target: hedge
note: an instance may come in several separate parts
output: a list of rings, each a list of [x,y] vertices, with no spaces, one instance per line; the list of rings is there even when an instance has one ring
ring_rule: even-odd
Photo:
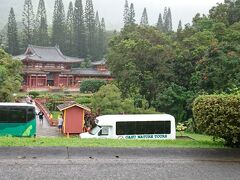
[[[102,80],[98,80],[97,79],[93,80],[85,80],[81,83],[80,88],[80,92],[85,93],[89,93],[89,92],[93,93],[97,92],[100,88],[102,86],[106,84],[106,81]]]
[[[204,96],[200,96],[196,98],[193,104],[193,114],[196,125],[197,130],[204,133],[211,135],[216,138],[223,138],[225,141],[227,146],[240,147],[240,95],[206,95]]]

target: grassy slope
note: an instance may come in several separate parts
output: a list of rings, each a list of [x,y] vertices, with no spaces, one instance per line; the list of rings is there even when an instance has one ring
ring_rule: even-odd
[[[122,140],[100,139],[79,139],[78,137],[66,138],[35,138],[37,139],[29,138],[24,138],[2,137],[0,139],[0,146],[48,146],[81,147],[147,147],[151,148],[158,147],[173,147],[196,148],[223,148],[223,142],[219,141],[213,142],[211,137],[202,135],[190,134],[183,134],[190,136],[196,140],[139,140]]]

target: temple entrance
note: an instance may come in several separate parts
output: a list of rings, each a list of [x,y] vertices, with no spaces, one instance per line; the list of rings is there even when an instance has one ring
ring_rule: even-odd
[[[54,86],[54,80],[47,80],[48,87],[49,86]]]

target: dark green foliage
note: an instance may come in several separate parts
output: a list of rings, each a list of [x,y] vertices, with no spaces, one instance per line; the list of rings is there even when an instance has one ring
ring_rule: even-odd
[[[80,88],[80,92],[84,93],[88,93],[89,92],[94,93],[98,91],[100,87],[106,84],[106,81],[102,80],[83,80],[85,81],[81,82]]]
[[[163,31],[164,26],[163,28],[163,22],[161,13],[160,13],[158,18],[157,27],[160,31]]]
[[[128,25],[129,21],[129,7],[128,2],[129,1],[125,0],[124,11],[123,15],[123,19],[124,25]]]
[[[91,61],[91,57],[87,56],[89,57],[85,58],[83,63],[81,63],[81,67],[84,68],[90,68],[92,66]]]
[[[99,16],[98,11],[96,12],[95,21],[95,46],[96,48],[94,54],[94,59],[99,60],[100,58],[100,52],[102,51],[101,48],[102,47],[100,43],[100,37],[101,39],[100,35],[101,36],[100,34],[101,30],[101,26]]]
[[[157,99],[156,99],[154,107],[156,107],[158,111],[163,112],[174,115],[176,122],[183,122],[190,117],[191,117],[192,113],[191,112],[191,104],[192,100],[194,97],[194,93],[186,90],[186,88],[179,86],[175,84],[171,84],[171,86],[167,88],[162,92],[157,94]]]
[[[108,65],[113,74],[117,81],[117,84],[121,91],[124,97],[133,97],[137,94],[144,96],[147,100],[150,107],[156,99],[157,92],[161,92],[168,86],[169,80],[173,79],[174,75],[173,76],[171,62],[174,55],[174,50],[171,46],[171,41],[163,34],[159,31],[154,28],[146,26],[128,26],[110,43],[110,47],[108,57]]]
[[[23,13],[22,16],[22,21],[24,29],[23,30],[23,47],[27,47],[30,44],[32,44],[33,40],[34,21],[34,14],[33,10],[32,1],[30,0],[25,0]]]
[[[39,3],[36,17],[35,22],[33,38],[34,42],[35,45],[44,46],[48,46],[49,44],[48,27],[47,22],[47,18],[45,6],[44,0],[39,0]]]
[[[171,9],[166,7],[164,8],[163,21],[163,30],[164,32],[168,32],[172,31],[172,20]]]
[[[137,114],[152,113],[156,113],[154,109],[152,108],[149,109],[148,106],[144,106],[141,108],[136,108],[134,105],[134,100],[132,99],[122,99],[122,95],[120,91],[115,85],[109,84],[108,85],[102,86],[98,92],[94,94],[92,99],[92,103],[93,112],[100,112],[100,114]]]
[[[13,8],[11,8],[8,20],[8,25],[7,36],[7,40],[8,48],[7,46],[8,53],[9,53],[13,55],[17,55],[19,52],[19,45],[18,34],[17,25],[14,12]]]
[[[135,14],[134,5],[135,4],[131,3],[128,16],[129,16],[128,19],[128,23],[126,24],[131,25],[135,24],[136,19],[135,21]]]
[[[123,110],[121,106],[121,93],[119,89],[114,85],[109,84],[105,86],[102,86],[98,92],[94,94],[93,98],[92,99],[92,104],[93,112],[97,112],[100,111],[100,114],[108,114],[123,113]]]
[[[99,38],[100,36],[99,42],[100,44],[99,49],[99,53],[98,57],[100,57],[100,59],[103,58],[107,51],[107,47],[106,34],[106,30],[104,17],[103,19],[102,17],[99,31]]]
[[[76,50],[75,51],[74,40],[74,13],[72,1],[71,3],[70,1],[68,10],[67,14],[66,31],[66,52],[65,50],[66,55],[73,55]]]
[[[140,25],[144,26],[148,26],[148,17],[146,8],[144,8],[141,19],[140,24]]]
[[[177,27],[177,32],[182,31],[183,30],[182,25],[181,19],[180,21],[179,19],[178,29]]]
[[[222,138],[226,141],[226,145],[231,146],[235,146],[240,147],[240,110],[239,112],[240,104],[240,95],[210,95],[208,96],[201,96],[197,98],[194,102],[193,107],[193,113],[197,129],[200,132],[204,132],[217,138]]]
[[[104,55],[106,52],[106,35],[105,22],[103,17],[101,20],[101,22],[100,23],[98,12],[96,12],[95,23],[95,50],[93,58],[94,61],[101,60],[104,56]]]
[[[76,49],[75,50],[75,56],[77,56],[83,58],[87,56],[86,47],[86,35],[85,30],[84,15],[83,11],[82,0],[77,0],[75,1],[74,12],[74,21],[73,19],[74,25],[74,44]]]
[[[214,33],[215,31],[216,36],[220,42],[218,44],[216,41],[207,46],[208,50],[204,52],[204,55],[202,59],[198,61],[194,75],[193,73],[192,84],[199,90],[203,90],[210,93],[217,92],[228,92],[228,90],[235,87],[235,86],[239,87],[240,83],[240,75],[239,71],[240,65],[239,57],[240,49],[240,34],[239,32],[240,28],[240,24],[236,23],[228,28],[226,32],[226,27],[222,24],[217,23],[213,27]]]
[[[94,57],[96,49],[95,42],[95,28],[96,30],[95,23],[95,14],[94,12],[92,0],[86,0],[85,13],[85,21],[86,25],[87,39],[86,44],[87,42],[87,51],[89,56]]]
[[[20,88],[22,80],[22,75],[21,77],[22,69],[22,64],[21,62],[17,60],[13,60],[11,56],[6,53],[1,49],[0,50],[0,102],[6,102],[13,101],[13,93],[18,92]]]
[[[39,92],[35,91],[30,91],[29,94],[31,97],[35,98],[39,96],[41,94]]]
[[[239,22],[240,18],[240,0],[236,0],[232,1],[228,2],[230,3],[226,3],[228,6],[228,21],[230,25],[234,24],[235,22]]]
[[[82,105],[84,105],[88,107],[90,107],[91,106],[92,96],[81,96],[83,97],[79,97],[75,99],[76,102]]]
[[[53,17],[52,34],[52,39],[51,43],[53,46],[58,45],[61,50],[65,51],[66,46],[65,45],[65,34],[66,36],[65,29],[65,15],[64,6],[62,0],[56,0],[55,3]]]

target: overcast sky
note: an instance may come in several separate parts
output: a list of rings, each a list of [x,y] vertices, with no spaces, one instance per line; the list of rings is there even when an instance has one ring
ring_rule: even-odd
[[[179,19],[181,19],[183,24],[190,23],[192,19],[196,13],[207,14],[210,8],[216,5],[216,3],[221,3],[225,0],[128,0],[129,4],[133,2],[136,14],[136,21],[139,23],[142,13],[144,7],[146,6],[150,25],[155,24],[156,25],[159,13],[163,14],[164,8],[166,6],[171,8],[173,23],[174,27],[177,27]],[[106,23],[108,29],[113,29],[115,28],[120,29],[123,25],[122,19],[125,0],[93,0],[95,7],[99,10],[100,16],[104,16]]]
[[[208,14],[209,9],[219,3],[223,2],[225,0],[128,0],[129,4],[133,2],[134,6],[136,15],[136,22],[139,23],[144,8],[146,6],[150,25],[156,25],[159,13],[163,14],[164,8],[166,6],[171,8],[173,24],[173,27],[176,29],[179,20],[181,19],[183,24],[190,23],[192,19],[198,12],[202,14]],[[125,0],[93,0],[94,8],[95,12],[98,9],[100,17],[105,17],[106,26],[107,30],[119,29],[123,27],[123,12],[124,8]],[[23,8],[24,0],[0,0],[0,15],[2,11],[2,13],[0,21],[7,22],[8,14],[10,10],[10,6],[14,8],[17,20],[21,22],[22,16],[22,12]],[[54,5],[55,0],[45,0],[46,10],[47,8],[48,19],[49,23],[52,23],[52,17]],[[68,5],[71,0],[67,0],[63,0],[65,7],[65,11],[67,14]],[[34,7],[35,14],[39,0],[32,0]],[[84,7],[86,0],[82,0]],[[74,2],[76,0],[72,0]]]

